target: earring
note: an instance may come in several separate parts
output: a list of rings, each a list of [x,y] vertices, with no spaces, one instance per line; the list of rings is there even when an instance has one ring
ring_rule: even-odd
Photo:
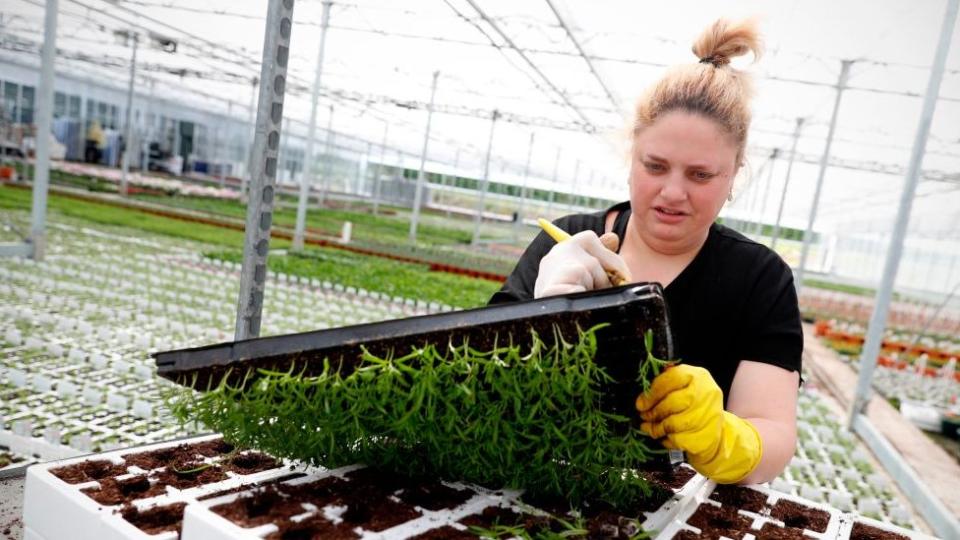
[[[733,201],[733,197],[732,190],[729,192],[728,193],[727,200],[732,202]]]

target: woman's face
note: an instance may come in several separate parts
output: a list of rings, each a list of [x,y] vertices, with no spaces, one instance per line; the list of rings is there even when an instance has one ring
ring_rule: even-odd
[[[645,243],[654,250],[670,254],[677,254],[700,247],[730,191],[736,171],[737,146],[730,136],[714,121],[697,114],[681,111],[674,111],[661,116],[656,122],[640,131],[634,138],[630,178],[630,201],[634,217],[631,222]]]

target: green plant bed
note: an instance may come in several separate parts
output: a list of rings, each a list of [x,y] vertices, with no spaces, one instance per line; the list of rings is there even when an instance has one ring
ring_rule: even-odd
[[[175,416],[185,423],[196,422],[222,433],[227,440],[281,457],[300,459],[329,468],[360,463],[406,475],[462,480],[495,488],[522,488],[532,496],[562,497],[574,506],[586,501],[602,501],[626,512],[648,496],[651,488],[635,470],[664,451],[634,427],[633,419],[603,410],[601,388],[610,378],[595,360],[598,327],[582,332],[569,342],[559,339],[550,347],[534,334],[529,343],[498,346],[489,351],[475,351],[466,344],[451,344],[444,351],[428,346],[402,357],[378,358],[366,353],[355,370],[344,376],[328,367],[318,376],[258,370],[256,381],[228,383],[228,377],[205,394],[176,388],[168,401]],[[640,361],[638,392],[648,389],[649,382],[667,363],[648,355]]]
[[[323,208],[323,209],[312,208],[307,214],[306,227],[328,234],[339,235],[344,221],[350,221],[353,225],[353,236],[359,240],[408,243],[409,219],[406,215],[386,216],[354,211]],[[246,215],[246,206],[238,201],[179,196],[168,197],[149,195],[137,195],[136,200],[213,213],[236,218],[243,219]],[[428,224],[420,224],[418,228],[418,239],[421,243],[432,244],[467,244],[473,236],[469,232],[456,227],[440,227]],[[275,207],[273,222],[275,226],[294,227],[296,223],[296,215],[295,200],[290,200],[288,205],[279,205]]]
[[[377,257],[361,255],[331,248],[308,249],[301,253],[289,253],[285,255],[269,255],[267,264],[270,270],[287,274],[330,281],[350,286],[407,298],[418,299],[464,308],[483,306],[500,287],[501,283],[440,272],[431,272],[428,265],[405,263]],[[205,257],[239,263],[242,259],[242,253],[238,251],[205,252]]]
[[[127,227],[148,232],[224,246],[243,247],[244,232],[214,226],[152,215],[138,210],[70,198],[51,193],[48,196],[48,210],[52,213],[80,219],[97,224]],[[0,185],[0,209],[9,209],[30,210],[32,191]],[[291,242],[280,239],[271,239],[271,247],[282,247],[289,246]]]

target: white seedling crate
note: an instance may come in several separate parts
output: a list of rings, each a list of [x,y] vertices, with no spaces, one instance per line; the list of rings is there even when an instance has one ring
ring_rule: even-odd
[[[49,540],[65,539],[90,540],[136,539],[171,540],[177,537],[177,532],[173,531],[152,535],[145,533],[126,520],[120,513],[121,506],[101,504],[82,491],[86,489],[99,487],[100,483],[95,480],[74,484],[70,484],[53,474],[52,470],[80,463],[94,461],[106,461],[116,465],[125,465],[124,456],[208,441],[217,440],[219,436],[205,436],[186,440],[182,440],[34,465],[28,469],[24,493],[23,522],[30,538]],[[278,477],[290,472],[287,467],[282,466],[246,475],[224,470],[224,479],[211,483],[180,489],[167,485],[164,493],[130,501],[131,505],[141,511],[179,503],[196,504],[198,497]],[[120,481],[150,472],[133,465],[128,465],[124,474],[114,476]],[[217,463],[215,459],[198,457],[197,461]],[[156,481],[151,474],[151,486]]]
[[[750,524],[749,529],[743,536],[743,540],[755,540],[760,537],[761,529],[768,523],[779,528],[784,526],[784,522],[772,517],[769,512],[779,501],[789,501],[809,508],[827,513],[829,519],[824,531],[802,530],[805,537],[826,540],[837,539],[840,532],[842,514],[834,508],[821,504],[767,489],[759,485],[744,488],[754,490],[765,497],[765,507],[758,512],[737,508],[737,515]],[[670,540],[683,531],[688,531],[693,534],[700,534],[702,531],[688,522],[702,505],[723,509],[723,504],[709,497],[718,486],[712,481],[706,481],[693,496],[684,501],[683,507],[676,512],[672,521],[659,531],[656,540]]]
[[[463,530],[467,528],[457,522],[465,517],[476,514],[491,506],[500,506],[520,511],[514,504],[520,492],[504,491],[491,492],[475,486],[450,482],[446,486],[469,491],[469,499],[453,508],[435,511],[415,506],[421,516],[380,531],[366,531],[360,528],[352,529],[364,539],[398,539],[409,538],[440,527],[449,526]],[[259,540],[279,530],[277,524],[271,523],[245,528],[212,511],[211,508],[230,503],[242,498],[252,496],[251,492],[230,494],[186,507],[181,540]],[[341,515],[348,509],[344,506],[328,505],[320,508],[309,503],[303,503],[303,513],[290,517],[291,521],[300,522],[319,515],[334,525],[342,523]],[[314,469],[306,476],[283,482],[283,484],[291,486],[306,484],[334,476],[343,477],[346,473],[358,469],[355,465],[334,470]],[[395,496],[390,499],[400,502]]]
[[[839,540],[846,540],[850,538],[854,528],[857,523],[884,531],[900,535],[911,540],[936,540],[936,538],[920,532],[902,528],[889,523],[880,521],[866,517],[852,514],[846,514],[841,517],[841,523],[838,536]]]
[[[40,540],[67,538],[82,540],[172,540],[178,537],[178,530],[148,534],[126,519],[124,510],[144,512],[179,504],[184,505],[179,536],[182,540],[260,539],[278,530],[274,522],[247,529],[223,517],[210,509],[252,495],[263,485],[295,486],[334,476],[343,479],[362,467],[354,466],[333,470],[287,464],[246,475],[230,471],[227,460],[219,456],[202,458],[194,451],[192,460],[221,466],[224,477],[180,489],[164,482],[162,491],[156,487],[164,466],[137,466],[130,454],[142,454],[164,449],[216,440],[216,435],[195,438],[97,454],[36,465],[28,469],[24,500],[24,516],[25,538]],[[407,538],[444,527],[466,532],[467,526],[459,522],[469,516],[477,516],[490,507],[507,509],[522,515],[537,515],[543,512],[519,502],[520,492],[511,490],[492,491],[470,485],[444,482],[443,486],[461,492],[447,508],[432,510],[414,502],[403,491],[390,494],[387,499],[412,509],[411,518],[378,531],[355,530],[365,538]],[[653,527],[668,523],[700,491],[706,479],[695,474],[683,487],[674,490],[672,497],[658,509],[644,514],[643,527]],[[120,482],[146,475],[150,488],[140,488],[122,504],[98,501],[83,491],[103,489],[108,477]],[[52,470],[95,461],[104,461],[119,467],[100,479],[70,484],[54,474]],[[319,515],[336,525],[347,508],[333,503],[322,507],[303,505],[303,513],[293,518],[301,520]],[[377,484],[378,478],[368,479],[363,482]]]

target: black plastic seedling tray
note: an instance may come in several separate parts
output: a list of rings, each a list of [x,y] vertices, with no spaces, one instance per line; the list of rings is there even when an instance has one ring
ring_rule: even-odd
[[[640,283],[609,289],[485,307],[475,309],[379,322],[297,334],[267,337],[154,354],[159,375],[180,384],[201,390],[216,386],[228,372],[235,382],[247,377],[248,384],[256,378],[251,367],[309,375],[322,373],[325,358],[344,375],[351,373],[365,349],[376,356],[402,355],[429,344],[445,349],[451,343],[458,346],[466,342],[471,348],[481,351],[492,349],[495,344],[528,344],[533,330],[548,344],[553,344],[558,333],[569,342],[575,338],[578,329],[587,329],[602,323],[609,324],[597,332],[598,351],[595,359],[615,381],[605,392],[611,411],[629,415],[636,397],[638,369],[647,353],[644,343],[644,332],[653,331],[653,355],[661,359],[673,359],[673,349],[666,304],[660,284]]]

